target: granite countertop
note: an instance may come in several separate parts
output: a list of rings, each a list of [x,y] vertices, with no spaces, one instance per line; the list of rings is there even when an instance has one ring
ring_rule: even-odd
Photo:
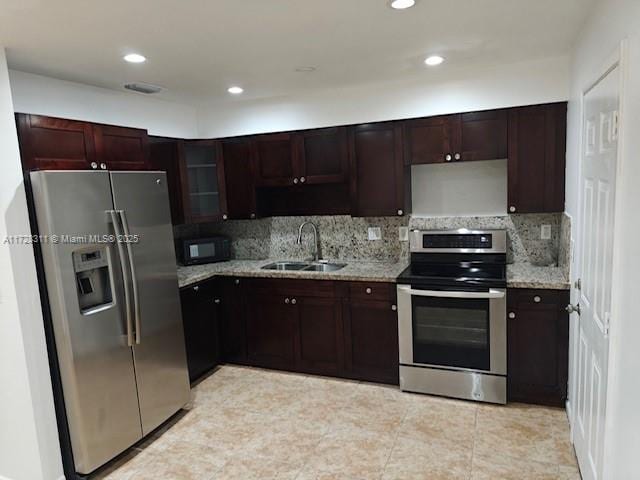
[[[524,288],[541,289],[564,290],[570,289],[570,281],[565,270],[559,267],[545,266],[537,266],[527,263],[507,264],[507,286],[510,288]]]
[[[190,266],[178,266],[178,279],[180,288],[217,276],[238,276],[247,277],[280,278],[359,281],[390,282],[395,282],[396,278],[408,265],[408,261],[400,262],[371,262],[355,260],[351,261],[340,261],[347,264],[344,268],[331,272],[313,272],[291,271],[261,270],[261,267],[277,260],[264,259],[266,260],[232,260],[223,262]]]

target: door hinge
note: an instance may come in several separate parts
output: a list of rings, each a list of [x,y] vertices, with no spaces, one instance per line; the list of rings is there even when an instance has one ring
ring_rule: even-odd
[[[604,327],[603,325],[604,330],[603,332],[605,337],[607,337],[609,335],[610,327],[610,314],[608,311],[605,315],[604,322]]]

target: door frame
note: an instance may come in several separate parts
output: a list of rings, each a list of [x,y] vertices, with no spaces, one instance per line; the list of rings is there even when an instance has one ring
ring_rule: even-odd
[[[583,222],[581,205],[583,200],[583,195],[580,188],[580,181],[582,177],[585,136],[585,96],[607,75],[617,67],[619,72],[618,149],[616,163],[616,179],[622,178],[626,136],[625,125],[623,121],[627,78],[627,57],[628,53],[627,40],[623,39],[608,57],[589,73],[590,80],[583,85],[580,90],[579,110],[580,128],[579,136],[577,173],[575,182],[578,195],[577,210],[577,221],[573,227],[572,243],[575,247],[572,257],[570,277],[572,286],[570,295],[572,304],[576,304],[580,300],[580,295],[575,287],[575,282],[582,276],[582,247],[581,238]],[[619,206],[620,199],[617,183],[614,194],[613,239],[612,245],[613,255],[611,295],[611,311],[608,338],[608,360],[606,385],[605,424],[603,447],[603,478],[607,478],[607,468],[610,444],[607,440],[612,426],[607,414],[607,405],[611,404],[612,378],[616,376],[617,367],[616,356],[612,355],[620,341],[620,335],[615,321],[618,317],[619,291],[617,276],[622,260],[620,253],[620,227],[622,220]],[[575,356],[577,351],[579,320],[570,316],[570,385],[566,406],[571,428],[571,440],[573,444],[576,409],[573,404],[577,390],[577,364]]]

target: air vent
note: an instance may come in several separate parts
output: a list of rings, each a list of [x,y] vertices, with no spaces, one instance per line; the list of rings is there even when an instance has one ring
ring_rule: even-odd
[[[147,94],[154,94],[163,91],[164,89],[163,87],[151,84],[145,83],[130,83],[124,85],[124,88],[130,90],[140,93]]]

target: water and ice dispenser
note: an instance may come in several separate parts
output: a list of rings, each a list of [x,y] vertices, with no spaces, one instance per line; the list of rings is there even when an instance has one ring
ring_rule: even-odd
[[[73,252],[73,261],[76,280],[78,297],[81,313],[87,314],[113,304],[113,300],[111,284],[110,265],[109,259],[106,247],[96,247],[90,250],[84,250]]]

